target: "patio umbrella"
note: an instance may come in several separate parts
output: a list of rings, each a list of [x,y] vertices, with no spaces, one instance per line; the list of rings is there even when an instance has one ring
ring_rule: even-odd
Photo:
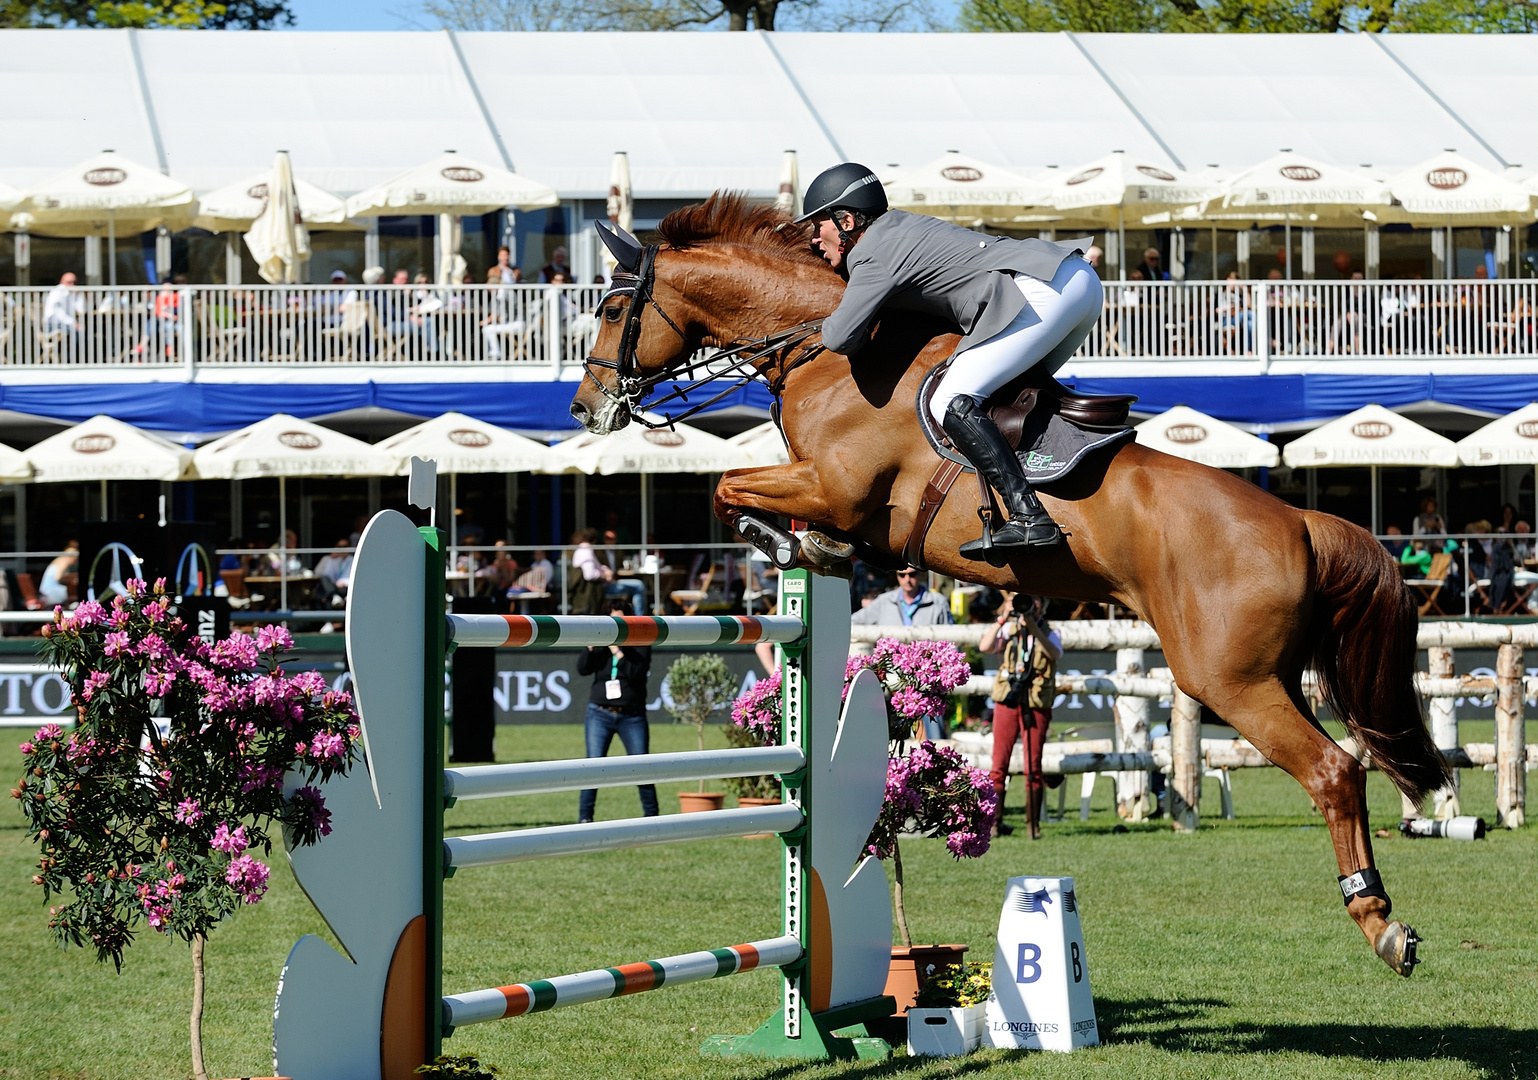
[[[895,207],[968,225],[1011,222],[1034,211],[1049,212],[1050,185],[1002,167],[950,151],[940,158],[918,167],[891,172],[882,178],[889,204]]]
[[[267,183],[265,205],[245,235],[245,242],[257,264],[260,275],[271,284],[297,283],[300,266],[310,255],[308,232],[304,225],[290,160],[286,151],[277,151]]]
[[[158,435],[137,428],[106,415],[98,415],[35,444],[25,454],[33,469],[32,481],[38,483],[99,481],[102,501],[102,520],[108,519],[107,486],[109,480],[140,480],[173,481],[190,478],[191,451]]]
[[[396,474],[395,457],[374,446],[291,415],[279,413],[199,447],[192,461],[198,477],[205,479],[251,479],[276,476],[279,482],[279,550],[286,553],[286,479],[292,477],[357,476],[386,476]],[[280,584],[280,606],[286,610],[288,603],[286,571]]]
[[[20,190],[0,182],[0,215],[4,215],[0,220],[0,228],[8,228],[11,216],[9,212],[17,206],[24,195]]]
[[[0,443],[0,483],[22,483],[32,480],[33,469],[25,453]]]
[[[1136,438],[1140,445],[1182,458],[1218,468],[1267,468],[1276,466],[1281,458],[1278,446],[1188,406],[1179,405],[1136,426]]]
[[[266,207],[271,178],[270,170],[204,194],[200,200],[199,214],[192,224],[212,232],[247,231]],[[346,205],[344,199],[295,176],[294,185],[301,219],[308,225],[326,225],[336,228],[362,228],[358,224],[349,222],[346,217]]]
[[[553,449],[543,444],[457,412],[450,412],[396,434],[378,444],[377,449],[395,457],[398,475],[410,475],[410,460],[413,456],[437,462],[439,474],[447,473],[450,481],[450,546],[457,545],[457,475],[461,473],[502,473],[549,472],[556,463]]]
[[[776,207],[791,217],[798,217],[802,212],[802,205],[797,154],[796,150],[788,150],[784,152],[776,202]]]
[[[1384,220],[1444,223],[1455,217],[1477,218],[1479,224],[1519,224],[1533,221],[1533,195],[1519,184],[1451,151],[1445,151],[1431,159],[1396,175],[1387,182],[1397,204],[1379,216]]]
[[[1371,523],[1374,534],[1378,532],[1379,517],[1377,471],[1381,466],[1456,467],[1459,463],[1459,450],[1452,441],[1379,405],[1370,404],[1310,432],[1283,448],[1282,458],[1292,468],[1368,466],[1371,472]]]
[[[755,465],[767,466],[791,463],[784,437],[774,422],[770,421],[743,432],[726,440],[731,444],[748,452]]]
[[[560,205],[556,190],[503,168],[472,159],[451,151],[347,199],[347,212],[350,217],[394,215],[479,215],[511,207],[528,211]],[[452,278],[459,253],[455,229],[445,227],[440,218],[441,248],[439,274],[440,285]]]
[[[1538,482],[1538,403],[1531,403],[1516,411],[1492,421],[1459,441],[1456,446],[1460,463],[1465,466],[1530,465],[1535,468],[1535,482]]]
[[[659,473],[717,473],[758,464],[746,450],[700,429],[679,423],[668,429],[653,429],[632,423],[619,431],[606,435],[582,433],[553,447],[553,461],[547,471],[604,475],[635,473],[641,474],[642,532],[643,544],[649,531],[647,488],[649,475]],[[648,416],[654,422],[661,418]]]
[[[620,151],[615,153],[611,166],[611,175],[606,210],[610,223],[628,232],[633,228],[634,203],[627,152]],[[617,262],[606,246],[602,250],[606,277],[611,278]]]
[[[193,220],[199,205],[190,187],[108,150],[57,174],[38,185],[25,190],[13,210],[21,216],[15,223],[38,235],[65,237],[104,236],[108,238],[109,284],[116,285],[116,238],[119,232],[134,236],[168,222],[179,228]]]

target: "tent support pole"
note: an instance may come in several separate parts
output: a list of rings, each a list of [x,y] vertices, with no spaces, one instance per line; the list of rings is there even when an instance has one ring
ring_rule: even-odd
[[[115,218],[115,212],[109,209],[108,214],[108,253],[109,265],[108,276],[109,286],[115,288],[117,284],[116,249]],[[114,307],[116,307],[116,299],[114,299]]]
[[[109,499],[108,480],[104,478],[100,480],[100,489],[101,509],[100,520],[104,522],[110,520],[108,497]]]
[[[449,516],[450,520],[449,537],[450,550],[449,565],[450,572],[458,569],[457,533],[457,473],[450,472],[449,477]],[[474,584],[472,576],[468,595],[473,595]]]
[[[637,570],[644,566],[649,534],[649,475],[643,470],[640,474],[640,520],[641,524],[640,549],[637,559]],[[659,574],[655,577],[653,591],[653,610],[657,611],[657,590],[660,584],[660,569]]]
[[[1379,522],[1380,514],[1379,499],[1378,466],[1374,465],[1370,467],[1371,481],[1371,531],[1375,537],[1379,534]]]

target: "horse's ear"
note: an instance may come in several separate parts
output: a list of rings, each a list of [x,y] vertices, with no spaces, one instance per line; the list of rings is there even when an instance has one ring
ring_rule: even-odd
[[[644,248],[637,239],[625,230],[602,218],[594,222],[599,238],[616,260],[619,267],[629,273],[636,273],[639,269]]]

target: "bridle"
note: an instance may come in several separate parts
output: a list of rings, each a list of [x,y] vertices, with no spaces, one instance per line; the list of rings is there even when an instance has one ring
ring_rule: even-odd
[[[610,289],[601,297],[598,306],[600,313],[610,297],[627,295],[631,298],[614,360],[588,355],[584,362],[584,379],[590,379],[607,400],[628,412],[631,418],[648,428],[669,428],[679,421],[699,413],[762,377],[778,403],[789,373],[824,350],[821,342],[808,342],[820,332],[821,320],[810,321],[751,340],[735,342],[707,356],[692,359],[680,368],[643,375],[636,358],[645,308],[652,307],[687,347],[689,337],[654,298],[655,262],[661,247],[646,244],[634,271],[615,272]],[[671,401],[689,402],[688,393],[698,385],[683,386],[675,383],[673,389],[647,404],[646,399],[661,382],[680,377],[690,377],[704,371],[703,384],[738,375],[733,385],[677,414],[664,414],[660,422],[642,415],[643,402],[651,411]],[[616,387],[611,390],[595,375],[594,368],[614,370]],[[767,367],[759,367],[760,360],[783,356],[772,378]]]

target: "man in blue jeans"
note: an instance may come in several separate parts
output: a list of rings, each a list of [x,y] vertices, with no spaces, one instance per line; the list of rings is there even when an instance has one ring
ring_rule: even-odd
[[[586,756],[592,758],[605,757],[616,733],[629,755],[649,753],[649,731],[646,715],[647,695],[651,648],[644,646],[611,646],[586,648],[577,660],[577,674],[594,677],[585,719]],[[583,789],[580,794],[578,823],[589,822],[594,818],[597,789]],[[659,811],[655,786],[638,785],[643,815],[656,817]],[[629,612],[625,598],[610,598],[603,604],[603,614],[624,616]]]

